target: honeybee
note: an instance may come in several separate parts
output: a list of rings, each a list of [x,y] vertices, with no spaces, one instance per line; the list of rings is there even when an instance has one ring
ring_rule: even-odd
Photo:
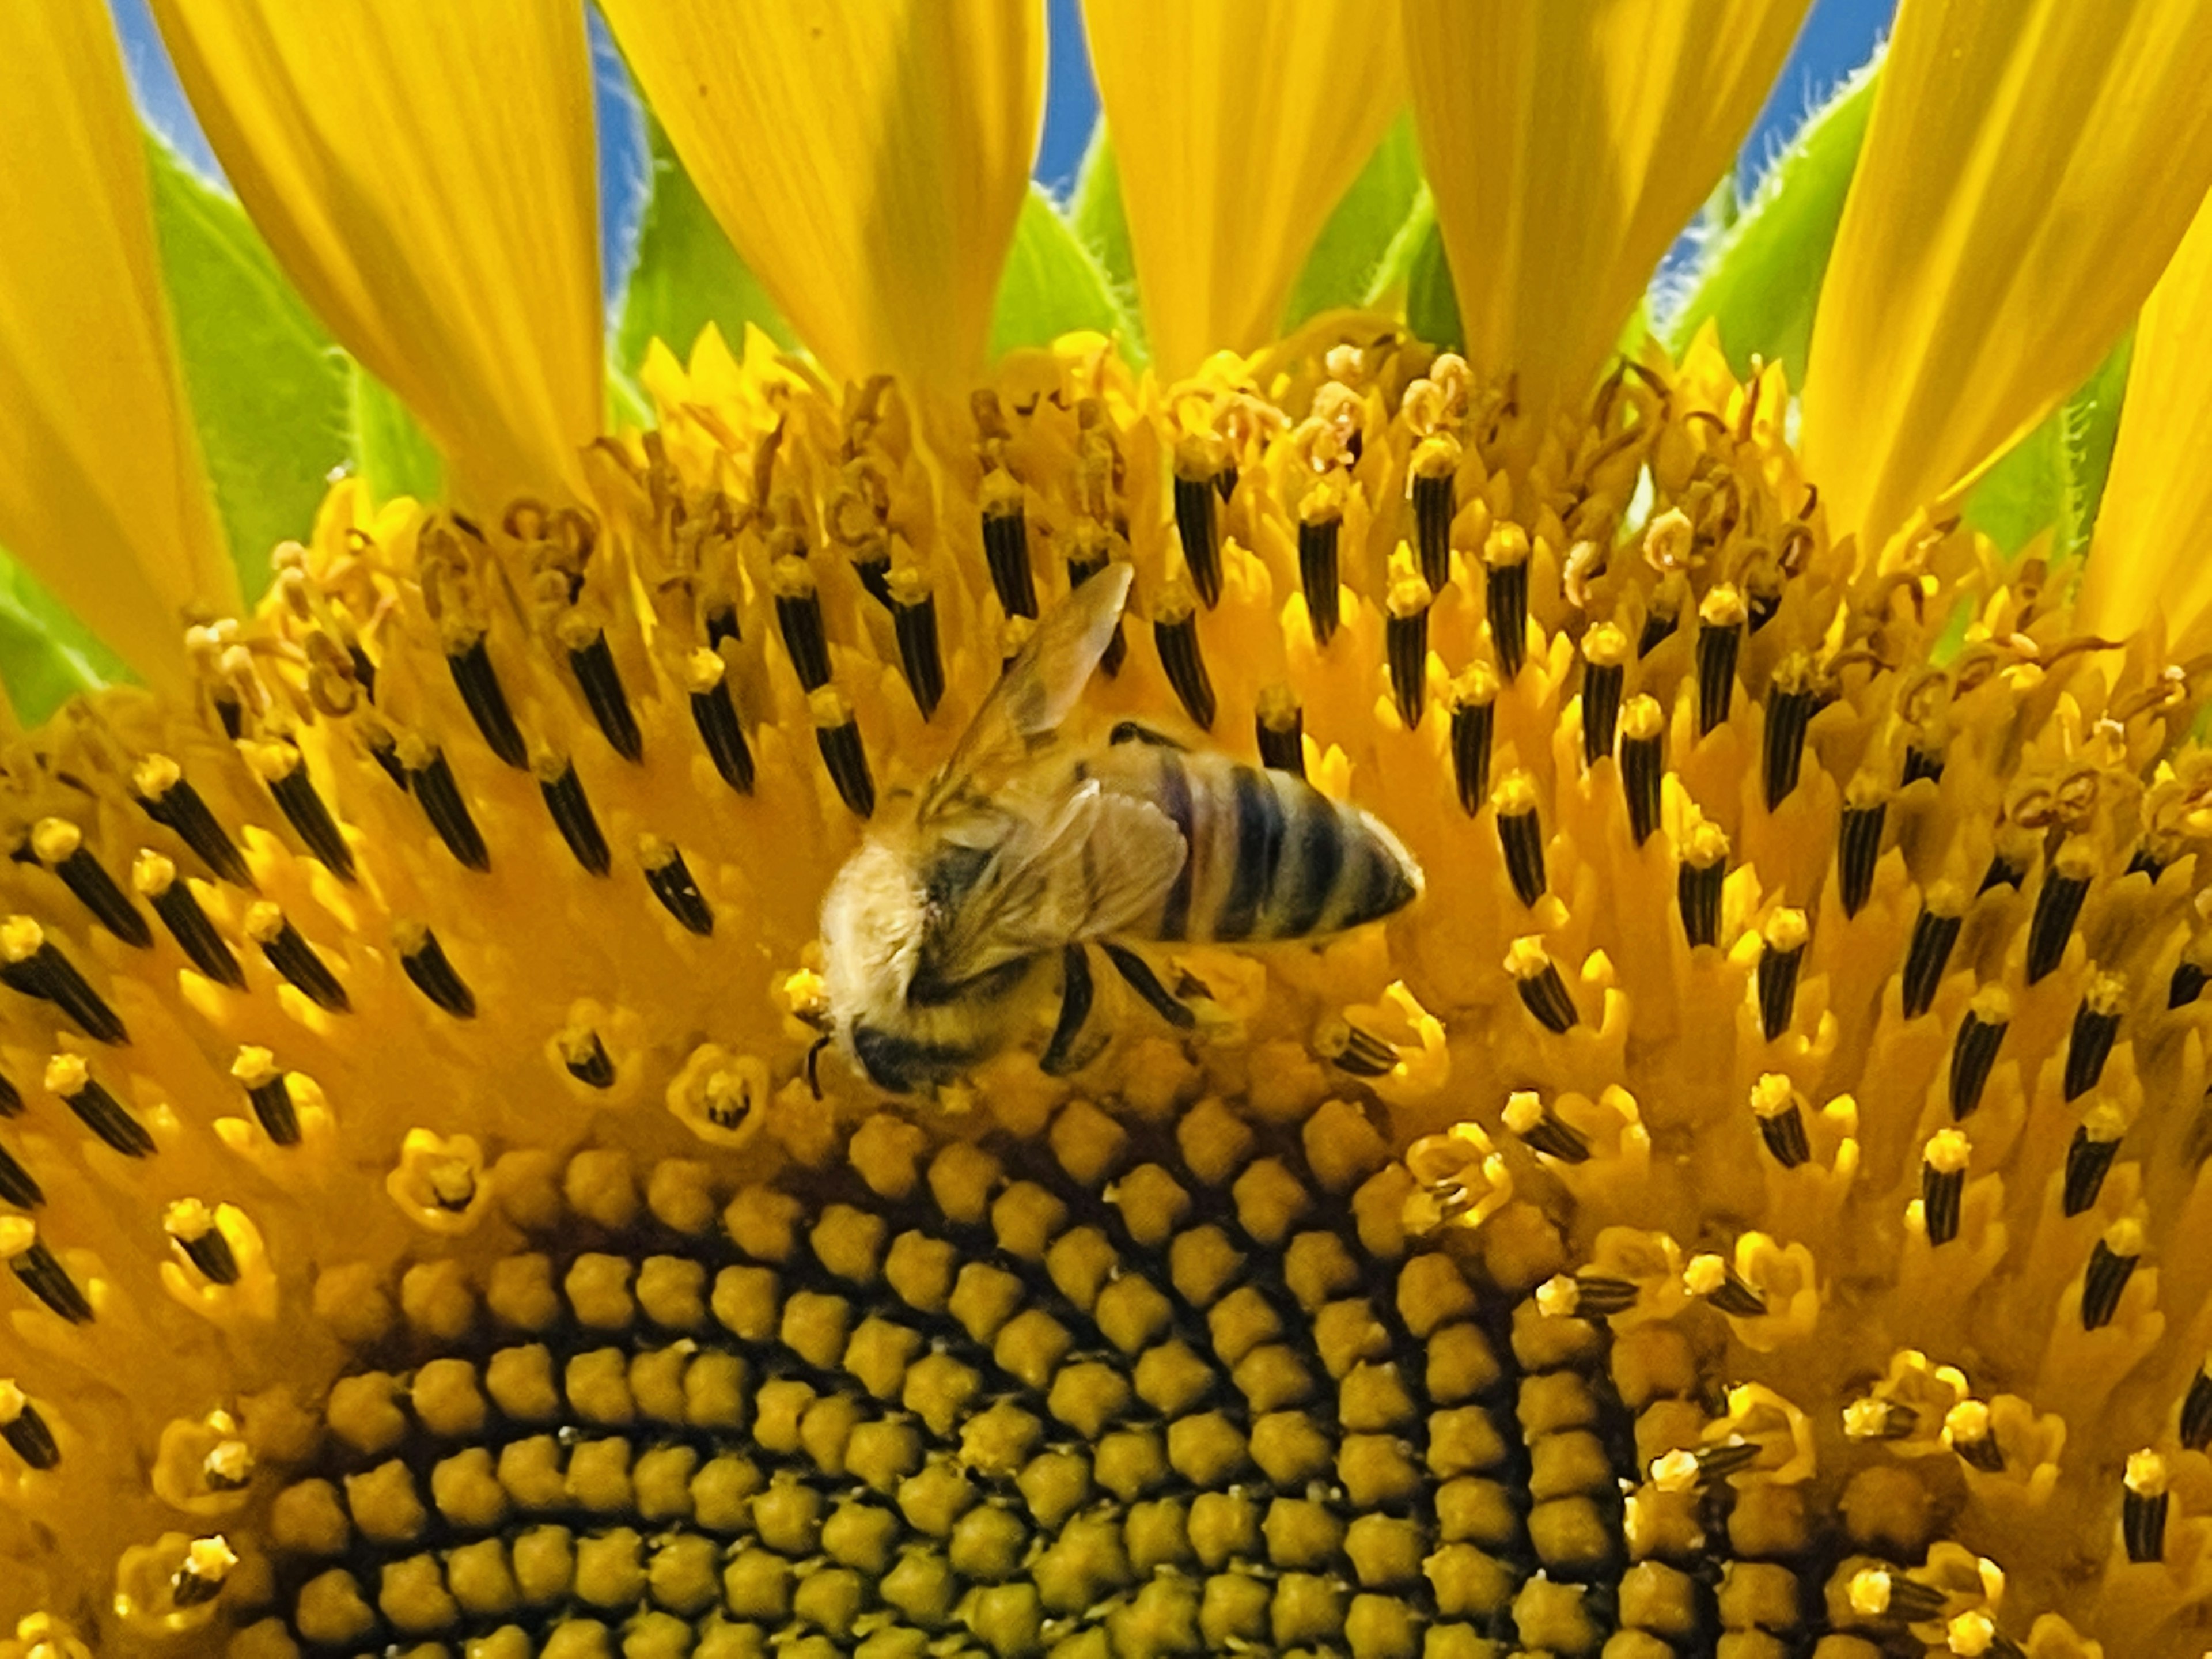
[[[1095,943],[1141,998],[1176,1026],[1195,1024],[1129,942],[1310,940],[1389,916],[1420,893],[1421,870],[1393,833],[1363,810],[1328,798],[1294,775],[1251,767],[1126,721],[1087,743],[1060,732],[1114,635],[1133,577],[1124,563],[1095,574],[1042,617],[942,766],[919,791],[877,821],[830,885],[820,916],[830,1040],[882,1088],[901,1093],[945,1081],[1005,1047],[1056,964],[1063,978],[1060,1016],[1039,1063],[1055,1074],[1074,1070],[1097,1052],[1082,1036],[1094,989],[1087,948]]]

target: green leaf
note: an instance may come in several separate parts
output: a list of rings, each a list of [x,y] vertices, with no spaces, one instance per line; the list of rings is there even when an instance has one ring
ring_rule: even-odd
[[[1082,329],[1109,335],[1127,334],[1128,325],[1098,264],[1044,191],[1033,184],[1024,202],[997,295],[989,349],[994,359],[1022,347],[1046,345],[1061,334]]]
[[[1074,185],[1066,216],[1075,233],[1096,262],[1127,325],[1126,353],[1132,363],[1141,363],[1148,356],[1130,240],[1110,137],[1103,117],[1096,125]]]
[[[1417,185],[1404,217],[1383,250],[1360,298],[1361,305],[1378,308],[1392,308],[1402,304],[1412,265],[1425,241],[1436,234],[1434,201],[1425,179]]]
[[[1386,272],[1401,259],[1406,293],[1405,311],[1408,326],[1417,338],[1441,349],[1457,351],[1464,349],[1464,332],[1451,271],[1431,197],[1425,185],[1384,266]]]
[[[796,346],[796,337],[721,229],[656,121],[647,121],[651,160],[649,192],[641,221],[636,261],[624,294],[617,332],[617,361],[627,373],[636,373],[653,339],[659,339],[684,360],[708,322],[716,323],[733,351],[742,351],[745,323],[754,323],[787,349]]]
[[[1463,329],[1449,264],[1435,214],[1433,198],[1425,184],[1419,187],[1406,221],[1378,266],[1364,304],[1387,307],[1394,290],[1402,284],[1407,324],[1416,337],[1443,349],[1464,350]],[[1634,356],[1652,328],[1649,300],[1640,297],[1617,337],[1615,350],[1623,356]]]
[[[268,586],[270,553],[276,542],[308,535],[331,471],[347,457],[349,393],[346,361],[282,273],[237,201],[199,179],[162,141],[148,142],[155,223],[187,390],[222,520],[249,604]]]
[[[2074,490],[2071,460],[2066,439],[2066,411],[2062,406],[2014,446],[1972,487],[1962,508],[1966,522],[1987,535],[2008,555],[2015,554],[2042,531],[2068,522]]]
[[[1638,358],[1652,327],[1650,301],[1647,295],[1639,298],[1634,309],[1625,321],[1614,345],[1614,356],[1627,361]]]
[[[1285,332],[1322,311],[1364,303],[1378,270],[1422,191],[1421,168],[1409,112],[1400,116],[1332,212],[1293,287],[1282,325]]]
[[[2072,531],[2069,541],[2069,551],[2084,551],[2091,538],[2101,506],[2117,439],[2132,356],[2135,333],[2131,327],[2080,392],[2066,404],[2069,446],[2073,462]]]
[[[1672,349],[1679,356],[1709,318],[1717,319],[1723,353],[1736,374],[1747,374],[1752,356],[1784,364],[1793,387],[1803,385],[1815,305],[1873,102],[1879,65],[1869,65],[1851,78],[1802,129],[1784,155],[1769,169],[1752,198],[1724,226],[1727,212],[1708,217],[1714,238],[1704,252],[1693,284],[1665,331]]]
[[[21,566],[0,552],[0,678],[18,718],[27,726],[45,721],[69,697],[107,684],[136,680],[126,666]]]
[[[398,398],[361,365],[354,364],[349,384],[349,425],[355,467],[379,502],[404,495],[425,501],[437,499],[443,483],[443,464],[438,450]]]
[[[1718,234],[1732,229],[1741,217],[1743,209],[1735,172],[1731,168],[1717,184],[1700,210],[1699,217],[1702,228],[1709,234]]]
[[[616,359],[611,341],[605,362],[604,404],[606,429],[612,433],[628,427],[642,430],[657,423],[651,401],[623,365]]]
[[[2003,455],[1972,487],[1962,508],[1966,521],[1988,536],[2007,554],[2016,554],[2045,530],[2055,531],[2053,553],[2063,556],[2087,547],[2108,473],[2132,350],[2131,330],[2078,391]]]

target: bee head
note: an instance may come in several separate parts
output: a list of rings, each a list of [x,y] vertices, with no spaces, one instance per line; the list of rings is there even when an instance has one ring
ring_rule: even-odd
[[[927,892],[915,878],[911,860],[897,848],[871,837],[842,866],[825,897],[821,915],[823,975],[832,1035],[847,1058],[859,1060],[854,1034],[857,1025],[882,1022],[902,1006],[919,963],[928,917]]]
[[[935,839],[925,848],[887,836],[866,842],[841,870],[823,902],[821,927],[828,1032],[841,1053],[884,1089],[903,1093],[954,1078],[998,1044],[1011,1012],[1010,1000],[1033,966],[1027,959],[1005,963],[973,975],[946,975],[944,959],[946,928],[994,855],[991,846]]]
[[[841,1054],[881,1088],[902,1094],[948,1079],[973,1060],[975,1047],[965,1041],[948,1041],[934,1011],[917,1012],[915,991],[934,915],[933,896],[918,872],[912,848],[871,838],[853,855],[831,885],[822,912],[823,969],[829,1012],[829,1034]]]

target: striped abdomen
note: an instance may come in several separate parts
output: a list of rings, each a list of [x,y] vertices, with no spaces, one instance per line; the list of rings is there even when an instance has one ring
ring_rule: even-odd
[[[1161,905],[1151,936],[1164,941],[1260,941],[1304,939],[1355,927],[1400,910],[1420,891],[1419,869],[1389,831],[1358,808],[1330,799],[1294,775],[1242,765],[1219,754],[1187,751],[1149,743],[1125,743],[1098,757],[1091,771],[1107,788],[1144,799],[1163,811],[1183,834],[1190,855]]]

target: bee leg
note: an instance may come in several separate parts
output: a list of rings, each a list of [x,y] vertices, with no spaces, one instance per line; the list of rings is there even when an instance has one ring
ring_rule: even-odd
[[[1094,1000],[1094,983],[1085,949],[1080,945],[1069,945],[1063,949],[1064,997],[1051,1038],[1039,1061],[1040,1068],[1048,1076],[1064,1076],[1081,1068],[1096,1054],[1098,1044],[1085,1044],[1079,1053],[1077,1045]]]
[[[1143,1000],[1170,1023],[1181,1029],[1193,1029],[1198,1022],[1193,1011],[1175,999],[1146,963],[1133,951],[1109,941],[1100,941],[1115,968]]]
[[[1109,746],[1116,746],[1131,742],[1138,742],[1150,746],[1184,751],[1187,746],[1134,720],[1125,720],[1116,724],[1109,733]]]

